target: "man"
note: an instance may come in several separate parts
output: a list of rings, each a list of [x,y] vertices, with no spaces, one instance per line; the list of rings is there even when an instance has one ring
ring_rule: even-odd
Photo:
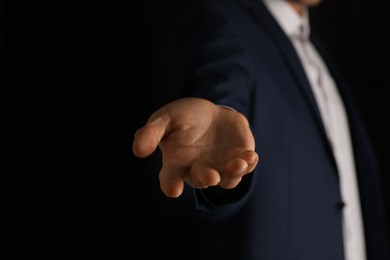
[[[166,239],[162,243],[161,250],[170,256],[176,252],[185,253],[185,259],[335,259],[360,260],[389,259],[385,224],[378,170],[368,138],[345,83],[316,37],[310,30],[308,19],[308,8],[318,4],[320,0],[217,0],[201,2],[188,10],[179,20],[170,37],[166,68],[169,100],[179,99],[166,105],[152,115],[147,124],[136,133],[132,151],[139,157],[147,157],[159,146],[162,153],[162,166],[159,176],[162,191],[169,197],[178,197],[178,202],[173,205],[166,201],[165,213],[160,217],[165,220],[175,219],[167,229]]]

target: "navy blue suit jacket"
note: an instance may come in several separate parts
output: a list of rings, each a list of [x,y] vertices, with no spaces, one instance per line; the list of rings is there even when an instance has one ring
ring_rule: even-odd
[[[165,71],[169,100],[187,96],[194,96],[208,99],[216,103],[231,106],[246,115],[250,122],[256,141],[260,162],[253,174],[246,176],[236,189],[228,190],[217,188],[198,190],[186,187],[183,196],[174,201],[162,198],[159,202],[163,213],[158,222],[166,233],[161,240],[159,252],[164,256],[192,259],[260,259],[343,260],[342,215],[343,202],[340,193],[338,173],[334,158],[324,130],[312,91],[294,48],[275,20],[259,0],[210,0],[192,7],[178,19],[168,38]],[[379,174],[373,151],[346,84],[313,34],[311,39],[322,55],[336,81],[345,104],[350,124],[360,192],[367,246],[368,260],[388,259],[385,222]],[[176,251],[178,246],[184,251]]]

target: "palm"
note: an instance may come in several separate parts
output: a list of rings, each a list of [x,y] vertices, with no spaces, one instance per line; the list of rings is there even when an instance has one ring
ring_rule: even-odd
[[[161,187],[165,194],[172,197],[176,197],[180,195],[183,189],[184,181],[194,188],[205,188],[216,185],[226,188],[233,188],[238,184],[244,174],[251,172],[257,163],[257,155],[254,151],[254,141],[246,120],[241,114],[221,108],[207,101],[198,99],[186,99],[169,104],[153,114],[145,127],[141,129],[141,136],[136,135],[134,150],[137,155],[137,139],[148,138],[152,143],[148,152],[144,154],[138,154],[139,157],[144,157],[150,154],[159,145],[163,158],[163,163],[160,173],[160,179]],[[149,135],[144,134],[149,131]]]

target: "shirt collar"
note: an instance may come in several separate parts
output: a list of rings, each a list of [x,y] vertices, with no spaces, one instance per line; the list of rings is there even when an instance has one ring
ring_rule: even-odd
[[[262,0],[281,27],[284,32],[290,37],[302,36],[307,39],[308,39],[310,31],[309,16],[307,8],[305,9],[302,17],[298,15],[292,7],[284,0]]]

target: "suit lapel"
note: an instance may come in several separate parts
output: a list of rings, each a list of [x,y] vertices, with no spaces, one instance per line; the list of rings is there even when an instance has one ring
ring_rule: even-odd
[[[331,145],[328,140],[318,107],[308,79],[304,71],[304,69],[294,48],[290,41],[271,14],[269,12],[261,0],[241,0],[246,9],[254,18],[268,33],[273,40],[276,46],[278,46],[282,54],[286,61],[291,72],[294,76],[310,107],[312,114],[323,137],[327,149],[335,165],[335,160],[333,154]]]

